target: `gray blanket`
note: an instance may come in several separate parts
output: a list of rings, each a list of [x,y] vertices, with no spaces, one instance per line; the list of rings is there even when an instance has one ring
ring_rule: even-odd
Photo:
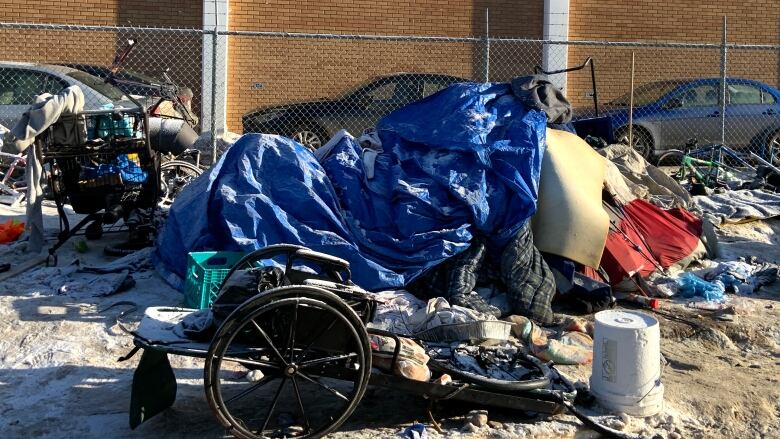
[[[705,196],[697,196],[692,199],[692,210],[715,224],[740,223],[780,216],[780,194],[772,193],[761,190],[738,190]]]

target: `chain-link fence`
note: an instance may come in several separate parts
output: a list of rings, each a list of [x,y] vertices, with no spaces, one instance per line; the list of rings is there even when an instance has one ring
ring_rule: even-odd
[[[192,89],[192,110],[209,121],[199,127],[204,131],[263,132],[277,133],[293,137],[311,147],[321,145],[340,128],[357,135],[392,110],[429,95],[456,81],[505,81],[517,76],[532,74],[536,66],[553,71],[578,64],[590,57],[595,67],[595,89],[589,69],[552,76],[555,83],[563,88],[574,108],[576,119],[610,114],[616,139],[627,139],[632,54],[634,59],[633,134],[635,146],[649,157],[670,149],[683,149],[694,137],[700,144],[721,143],[743,152],[752,151],[766,158],[773,158],[773,145],[780,145],[780,46],[737,45],[720,43],[650,43],[595,41],[557,41],[472,37],[466,38],[284,33],[276,32],[218,31],[218,44],[214,45],[214,31],[195,29],[174,29],[86,26],[0,24],[0,124],[11,127],[39,92],[57,92],[64,84],[83,83],[87,107],[98,107],[117,101],[120,95],[157,96],[153,87],[120,85],[118,89],[85,76],[84,72],[101,77],[129,38],[138,42],[122,69],[123,75],[149,83],[162,83],[164,70],[176,85]],[[594,92],[598,98],[598,110],[594,105]]]
[[[169,102],[160,102],[160,98],[171,92],[178,94],[195,116],[199,116],[202,98],[202,48],[204,39],[212,38],[201,30],[183,29],[159,29],[104,26],[84,26],[21,24],[0,24],[0,124],[11,129],[39,94],[45,93],[56,94],[65,87],[79,85],[84,95],[84,111],[115,106],[131,106],[137,104],[154,108],[154,112],[165,115],[178,115],[177,109]],[[134,41],[135,45],[116,75],[116,85],[105,82],[116,56],[128,47],[130,41]]]

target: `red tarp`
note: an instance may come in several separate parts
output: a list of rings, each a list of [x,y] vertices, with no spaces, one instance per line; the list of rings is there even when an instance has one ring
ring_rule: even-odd
[[[663,210],[643,200],[637,199],[623,206],[622,212],[618,209],[612,208],[619,218],[616,224],[612,224],[606,243],[601,265],[610,277],[610,284],[615,285],[636,273],[643,277],[656,270],[658,266],[666,268],[689,256],[697,248],[702,230],[702,221],[684,209]]]

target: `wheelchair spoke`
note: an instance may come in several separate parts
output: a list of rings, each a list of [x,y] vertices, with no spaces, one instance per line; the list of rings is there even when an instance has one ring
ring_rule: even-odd
[[[284,376],[281,381],[279,387],[278,387],[273,400],[266,415],[265,419],[260,430],[260,434],[262,435],[266,428],[277,403],[280,395],[285,383],[288,377]]]
[[[305,426],[307,433],[310,429],[310,423],[306,414],[304,408],[298,384],[295,377],[293,375],[292,380],[293,385],[300,411],[305,423]]]
[[[345,359],[356,357],[358,353],[351,353],[347,354],[322,358],[305,362],[298,365],[300,368],[304,368],[320,364],[328,363]]]
[[[280,369],[280,366],[273,363],[254,360],[245,359],[230,357],[219,357],[220,361],[234,362],[245,366],[250,365],[248,366],[253,366],[265,368]]]
[[[344,400],[345,401],[349,402],[348,398],[336,390],[329,386],[323,383],[304,374],[299,371],[296,376],[299,376],[310,382],[319,386],[336,396]]]
[[[281,354],[273,344],[270,338],[262,328],[256,323],[254,319],[252,319],[251,322],[260,333],[274,353],[281,362],[283,366],[287,367],[287,363]]]
[[[326,333],[334,326],[338,319],[334,318],[326,328],[318,333],[315,337],[304,349],[299,357],[301,359],[305,358],[307,354],[314,344]]]
[[[296,301],[293,312],[293,318],[290,324],[290,330],[288,338],[289,360],[290,363],[294,363],[295,359],[294,354],[295,340],[295,336],[298,317],[298,306],[299,302]]]
[[[224,402],[228,404],[245,396],[262,387],[269,382],[276,378],[274,375],[269,377],[265,377],[258,382],[254,384],[250,387],[233,396]]]

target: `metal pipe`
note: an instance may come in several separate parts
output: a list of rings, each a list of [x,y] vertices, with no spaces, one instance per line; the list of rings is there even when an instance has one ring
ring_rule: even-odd
[[[721,122],[721,145],[725,145],[725,118],[727,94],[727,18],[724,14],[723,21],[721,49],[721,112],[720,116]],[[720,153],[717,161],[721,160]]]
[[[485,8],[485,48],[486,46],[485,55],[485,63],[484,82],[489,82],[490,70],[490,47],[489,24],[489,8]]]
[[[218,39],[218,7],[217,0],[214,0],[214,31],[212,41],[211,92],[211,145],[212,151],[211,164],[214,165],[217,159],[216,106],[216,89],[217,85],[216,76],[217,68],[216,70]]]
[[[633,126],[634,90],[635,68],[635,52],[632,51],[631,62],[630,87],[629,102],[628,127],[628,143],[633,149]]]

